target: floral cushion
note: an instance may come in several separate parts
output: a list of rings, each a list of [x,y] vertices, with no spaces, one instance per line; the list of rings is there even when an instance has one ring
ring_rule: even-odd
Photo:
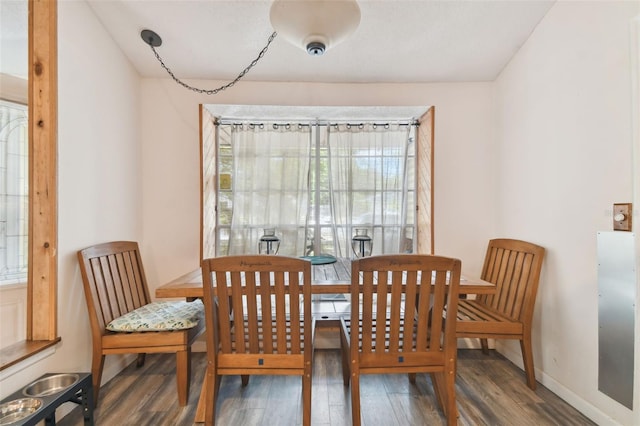
[[[197,325],[199,320],[203,317],[204,307],[201,300],[196,300],[192,302],[178,301],[154,302],[147,304],[111,321],[107,326],[107,330],[118,332],[166,331],[189,329]]]

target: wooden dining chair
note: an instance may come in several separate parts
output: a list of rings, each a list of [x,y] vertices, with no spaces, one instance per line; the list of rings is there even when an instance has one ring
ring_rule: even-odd
[[[528,242],[511,239],[494,239],[489,242],[486,254],[481,279],[495,284],[497,288],[496,293],[491,295],[478,295],[475,300],[461,300],[457,311],[457,338],[480,338],[483,351],[488,352],[488,338],[499,339],[518,339],[520,343],[528,386],[535,391],[536,385],[531,335],[533,312],[545,250],[544,248]]]
[[[80,265],[92,334],[93,350],[91,371],[94,393],[94,403],[97,404],[105,356],[111,354],[123,354],[134,353],[138,354],[137,367],[143,366],[145,353],[175,353],[178,399],[180,407],[187,404],[190,381],[190,359],[191,345],[204,329],[204,308],[200,301],[190,303],[178,301],[174,302],[152,302],[146,280],[137,242],[118,241],[94,245],[77,252]]]
[[[247,385],[250,375],[298,375],[302,377],[302,412],[303,425],[309,426],[311,422],[311,392],[314,321],[311,311],[311,263],[307,260],[292,257],[268,255],[240,255],[206,259],[202,261],[202,274],[206,323],[207,367],[205,382],[206,402],[205,425],[215,425],[216,402],[222,375],[241,375],[243,385]]]
[[[414,382],[416,373],[430,373],[438,401],[450,425],[457,424],[457,416],[455,382],[457,357],[455,321],[444,321],[443,311],[456,312],[459,292],[461,262],[456,259],[436,256],[409,254],[366,257],[352,261],[351,290],[351,318],[341,318],[341,342],[343,354],[343,376],[346,387],[351,380],[352,425],[360,425],[360,374],[382,374],[409,373],[409,379]]]

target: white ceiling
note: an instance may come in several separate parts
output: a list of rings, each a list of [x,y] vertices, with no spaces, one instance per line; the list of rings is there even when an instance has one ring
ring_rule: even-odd
[[[311,57],[303,50],[277,36],[265,55],[243,79],[259,81],[330,82],[360,83],[375,82],[436,82],[493,81],[527,38],[556,0],[358,0],[361,10],[361,24],[352,36],[320,57]],[[164,43],[156,49],[178,78],[231,81],[256,57],[273,31],[269,19],[270,0],[86,0],[113,39],[142,76],[163,78],[167,75],[140,36],[141,29],[152,29],[162,37]],[[209,105],[215,115],[229,118],[242,117],[319,118],[344,117],[347,112],[350,118],[384,117],[401,119],[419,117],[425,108],[365,109],[305,108],[285,109],[273,107],[221,106]],[[26,77],[26,48],[27,0],[0,0],[1,45],[0,72]]]
[[[359,0],[361,11],[361,24],[352,36],[320,57],[311,57],[303,50],[277,37],[261,61],[246,75],[245,80],[270,81],[344,82],[435,82],[492,81],[522,45],[552,5],[554,1],[531,0],[466,0]],[[167,65],[181,79],[231,80],[257,56],[273,30],[269,21],[270,0],[86,0],[108,32],[143,77],[166,77],[150,48],[141,39],[140,30],[152,29],[162,37],[164,43],[156,49]]]

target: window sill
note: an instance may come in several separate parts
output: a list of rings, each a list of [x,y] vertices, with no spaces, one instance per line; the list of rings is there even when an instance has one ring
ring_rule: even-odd
[[[17,280],[11,281],[7,280],[7,281],[0,282],[0,291],[5,291],[26,288],[28,283],[20,280]]]
[[[60,337],[53,340],[26,341],[20,341],[0,350],[0,372],[23,361],[34,355],[38,354],[48,348],[52,347],[61,341]]]

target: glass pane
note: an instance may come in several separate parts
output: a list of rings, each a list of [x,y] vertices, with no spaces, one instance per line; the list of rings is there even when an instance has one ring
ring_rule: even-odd
[[[413,225],[415,214],[415,160],[414,145],[411,138],[415,129],[396,127],[387,134],[387,129],[349,131],[340,141],[329,146],[330,132],[340,132],[333,126],[311,126],[311,148],[306,159],[301,157],[300,140],[291,139],[286,132],[277,135],[269,124],[262,129],[256,124],[250,139],[252,147],[228,149],[231,143],[221,145],[219,156],[220,170],[232,170],[233,193],[219,193],[219,223],[232,226],[231,238],[235,247],[237,242],[243,242],[247,250],[252,249],[263,228],[275,226],[282,240],[281,250],[294,250],[293,255],[328,253],[343,256],[351,256],[351,240],[355,225],[369,225],[374,239],[374,253],[405,252],[413,249]],[[234,155],[243,155],[245,165],[247,157],[255,158],[252,167],[240,166]],[[302,177],[309,189],[303,196],[299,190]],[[335,199],[349,200],[345,203],[336,203]],[[234,131],[228,131],[229,137],[233,137]]]
[[[28,158],[27,149],[28,139],[27,135],[28,125],[26,105],[17,104],[12,102],[0,101],[0,272],[0,284],[7,283],[25,282],[27,277],[28,245]]]
[[[218,223],[221,225],[230,225],[232,216],[233,196],[232,191],[220,191],[218,195]]]

